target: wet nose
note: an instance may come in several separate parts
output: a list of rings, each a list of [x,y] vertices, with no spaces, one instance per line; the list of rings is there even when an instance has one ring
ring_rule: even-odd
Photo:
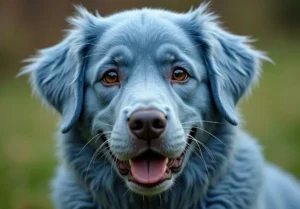
[[[132,114],[129,119],[128,124],[130,132],[135,135],[138,139],[142,140],[151,141],[151,140],[159,138],[162,133],[166,130],[167,122],[167,121],[166,117],[164,113],[158,110],[152,109],[144,109],[142,110],[138,110],[132,113]]]

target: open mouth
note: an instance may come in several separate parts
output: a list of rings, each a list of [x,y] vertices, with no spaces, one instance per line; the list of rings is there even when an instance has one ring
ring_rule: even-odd
[[[112,155],[116,162],[117,167],[121,175],[125,176],[126,174],[128,177],[128,181],[132,182],[143,187],[150,188],[154,187],[167,180],[170,180],[172,176],[172,173],[177,173],[181,171],[185,155],[190,143],[191,143],[192,139],[191,137],[195,137],[196,133],[196,129],[193,128],[190,133],[189,137],[187,139],[187,144],[184,150],[179,157],[173,158],[169,158],[162,155],[156,152],[148,150],[137,156],[127,161],[122,161],[118,159],[113,155]]]

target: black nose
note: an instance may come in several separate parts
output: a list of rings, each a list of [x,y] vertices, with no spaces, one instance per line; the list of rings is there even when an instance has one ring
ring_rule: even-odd
[[[166,116],[161,111],[153,109],[144,109],[142,110],[138,110],[133,113],[132,114],[129,119],[128,123],[130,132],[135,135],[138,139],[150,141],[151,140],[159,138],[159,136],[163,133],[166,128],[167,124]]]

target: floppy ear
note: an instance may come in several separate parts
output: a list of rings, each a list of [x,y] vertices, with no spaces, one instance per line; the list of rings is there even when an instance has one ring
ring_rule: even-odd
[[[38,93],[42,98],[62,115],[61,130],[64,134],[69,131],[77,121],[81,112],[84,95],[84,79],[85,69],[88,59],[86,59],[93,42],[95,42],[98,31],[98,26],[99,18],[92,15],[82,7],[76,7],[77,11],[79,12],[79,16],[74,18],[70,18],[69,21],[73,26],[74,28],[68,31],[65,39],[60,43],[52,47],[42,50],[40,50],[38,56],[27,60],[30,64],[24,68],[21,74],[30,73],[32,84],[34,91]]]
[[[212,94],[215,103],[218,110],[227,121],[234,125],[238,125],[238,119],[236,115],[235,107],[240,98],[246,93],[249,88],[259,76],[261,60],[268,60],[268,58],[261,52],[252,49],[249,43],[252,42],[248,38],[231,34],[220,27],[217,21],[218,17],[210,13],[206,13],[205,11],[208,4],[204,4],[194,11],[187,14],[190,15],[191,26],[193,31],[195,40],[200,47],[203,60],[206,66]]]

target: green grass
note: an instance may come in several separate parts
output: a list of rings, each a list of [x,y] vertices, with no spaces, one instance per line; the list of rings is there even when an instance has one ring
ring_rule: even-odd
[[[0,208],[15,209],[33,209],[50,208],[49,193],[50,186],[49,181],[54,172],[55,160],[54,142],[55,124],[55,116],[45,109],[37,99],[30,97],[31,93],[29,87],[24,79],[6,78],[6,80],[2,80],[0,86],[0,102],[1,106],[0,115],[0,125],[1,129],[0,148]]]
[[[256,89],[252,92],[252,96],[245,100],[241,108],[246,122],[245,127],[253,135],[258,138],[264,149],[267,158],[289,171],[300,177],[300,155],[299,151],[300,145],[300,94],[299,92],[300,88],[299,77],[300,79],[299,58],[300,49],[296,43],[283,42],[278,42],[274,43],[268,47],[266,47],[270,57],[274,60],[275,65],[269,64],[265,64],[260,83]]]
[[[57,115],[43,107],[38,99],[31,97],[31,91],[25,78],[3,77],[0,81],[0,125],[1,129],[0,140],[0,208],[11,209],[47,209],[52,207],[49,200],[50,180],[53,175],[56,163],[55,140],[55,133],[58,119]],[[270,55],[277,65],[265,64],[259,87],[254,90],[252,96],[243,102],[241,109],[247,122],[244,127],[254,136],[258,138],[264,149],[267,159],[278,164],[300,178],[300,138],[300,99],[299,95],[300,85],[299,55],[300,51],[299,44],[293,43],[279,42],[265,47],[266,51],[271,51]]]

